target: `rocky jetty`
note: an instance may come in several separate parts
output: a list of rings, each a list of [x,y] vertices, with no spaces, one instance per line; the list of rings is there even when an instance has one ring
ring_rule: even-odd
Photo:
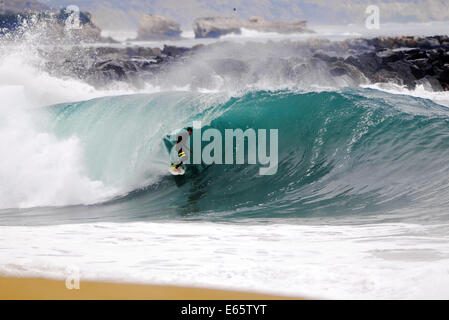
[[[193,26],[196,39],[197,38],[215,38],[231,33],[240,34],[242,28],[264,32],[289,33],[313,32],[306,28],[306,21],[287,22],[277,21],[268,21],[260,17],[253,16],[255,17],[250,17],[248,21],[232,17],[215,17],[199,18],[195,20]]]
[[[167,18],[157,15],[145,14],[141,20],[139,26],[137,34],[137,40],[157,40],[176,39],[180,38],[181,30],[180,25],[176,22]]]
[[[436,91],[449,90],[449,36],[437,36],[423,38],[408,37],[392,38],[354,39],[343,41],[332,41],[321,39],[315,39],[299,42],[282,41],[274,43],[247,43],[219,42],[207,45],[198,45],[192,48],[165,46],[162,50],[158,48],[131,47],[125,48],[102,47],[98,48],[75,47],[68,53],[63,50],[59,53],[55,50],[45,53],[49,70],[61,72],[68,76],[77,76],[96,86],[106,85],[112,81],[124,81],[140,86],[149,81],[154,84],[162,81],[169,84],[178,81],[177,85],[185,85],[195,83],[198,87],[212,85],[216,81],[224,81],[237,87],[261,81],[279,81],[280,86],[284,83],[297,83],[301,85],[354,85],[374,83],[392,83],[412,89],[421,84]],[[171,70],[173,75],[167,77]]]
[[[340,76],[353,73],[354,68],[360,72],[372,83],[378,83],[387,82],[405,86],[410,89],[414,89],[416,85],[421,84],[429,85],[434,91],[449,90],[449,37],[445,36],[435,36],[426,38],[410,37],[399,37],[395,38],[387,37],[381,37],[365,40],[365,48],[361,52],[345,57],[330,57],[326,55],[315,54],[315,57],[326,62],[334,76]],[[351,43],[347,41],[346,44]]]
[[[174,63],[178,63],[187,62],[187,58],[195,52],[195,48],[186,48],[170,46],[165,46],[162,50],[158,48],[138,47],[139,46],[125,48],[107,47],[88,47],[74,46],[68,51],[65,47],[55,48],[50,51],[41,50],[40,54],[46,61],[46,69],[59,76],[72,77],[80,78],[97,87],[105,86],[114,81],[123,81],[133,84],[138,87],[143,85],[145,80],[152,80]]]

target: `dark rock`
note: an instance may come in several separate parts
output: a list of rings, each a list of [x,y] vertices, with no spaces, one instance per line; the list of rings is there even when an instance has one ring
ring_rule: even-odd
[[[420,79],[424,77],[425,75],[425,71],[417,66],[415,65],[411,65],[410,68],[410,70],[413,75],[416,79]]]
[[[404,52],[405,54],[409,56],[412,55],[418,54],[421,50],[420,48],[400,48],[402,49],[397,49],[395,50],[400,50]]]
[[[163,54],[173,57],[180,56],[190,51],[190,48],[164,45],[164,47],[162,51]]]
[[[395,72],[396,76],[403,81],[403,83],[407,85],[409,87],[414,88],[414,81],[416,78],[413,73],[412,70],[412,65],[404,61],[395,61],[397,62],[390,63],[388,64],[389,70]],[[415,72],[417,73],[416,69]]]
[[[433,62],[440,59],[442,55],[438,50],[434,49],[430,50],[427,53],[429,59],[429,63]]]
[[[333,76],[341,76],[347,74],[347,70],[341,67],[335,67],[330,70],[330,74]]]
[[[421,50],[418,50],[413,53],[409,52],[407,52],[406,57],[407,60],[415,60],[424,58],[428,58],[427,53],[425,51]]]
[[[394,51],[386,49],[385,50],[385,51],[380,52],[377,54],[381,59],[382,57],[382,63],[385,63],[398,61],[403,59],[405,55],[404,52],[400,51]]]
[[[94,65],[94,68],[98,71],[102,73],[107,77],[112,80],[123,80],[126,78],[125,65],[120,61],[116,61],[109,60],[105,61],[99,62]]]
[[[441,57],[441,61],[445,63],[449,63],[449,51],[446,51],[446,53],[445,51]]]
[[[314,54],[313,57],[318,58],[326,62],[333,63],[331,62],[335,62],[339,59],[338,58],[334,56],[330,56],[322,52],[318,52]]]
[[[382,62],[382,58],[378,57],[376,53],[374,52],[370,52],[368,53],[364,53],[356,57],[349,57],[345,59],[346,63],[354,65],[366,75],[371,75],[378,71],[380,67]]]
[[[449,86],[449,68],[441,72],[438,76],[438,80],[444,85]]]
[[[153,59],[162,54],[162,51],[158,48],[153,48],[155,49],[144,47],[137,47],[136,50],[138,56],[144,57],[148,59]]]
[[[422,69],[433,66],[429,63],[429,59],[427,58],[420,58],[422,59],[418,59],[411,61],[409,61],[418,67]]]

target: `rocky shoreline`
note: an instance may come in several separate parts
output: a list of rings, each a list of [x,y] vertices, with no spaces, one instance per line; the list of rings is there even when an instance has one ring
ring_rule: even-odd
[[[262,44],[237,44],[230,42],[219,42],[207,45],[199,45],[189,48],[164,45],[163,49],[156,48],[136,47],[119,48],[107,47],[84,48],[74,46],[70,52],[64,51],[40,52],[46,60],[47,70],[68,76],[79,77],[96,86],[103,86],[115,81],[124,81],[141,87],[148,80],[157,84],[172,67],[180,67],[176,80],[185,76],[203,83],[209,83],[212,75],[239,82],[244,76],[246,81],[257,81],[263,78],[283,77],[291,82],[306,81],[317,70],[321,70],[327,80],[338,82],[343,79],[347,85],[378,83],[392,83],[413,89],[418,85],[423,85],[434,91],[449,91],[449,36],[435,36],[422,38],[408,37],[361,39],[350,39],[345,41],[313,40],[302,42],[285,42]],[[254,62],[256,56],[258,51],[264,58]],[[283,57],[287,51],[291,56]],[[195,64],[195,68],[187,67]]]
[[[428,83],[434,91],[449,91],[449,37],[445,36],[436,36],[423,38],[406,37],[392,38],[383,37],[366,40],[367,44],[374,50],[345,58],[339,58],[334,61],[330,61],[329,58],[324,58],[332,68],[330,72],[336,76],[349,73],[354,67],[373,83],[386,82],[392,82],[400,85],[404,85],[411,90],[418,84]]]
[[[79,78],[97,87],[106,86],[113,82],[122,81],[141,88],[147,83],[166,86],[190,86],[214,90],[218,86],[242,87],[267,83],[281,87],[287,83],[301,87],[309,85],[334,86],[354,86],[373,83],[393,83],[413,90],[418,84],[435,91],[449,91],[449,36],[417,37],[380,37],[368,39],[350,39],[343,41],[333,41],[317,38],[301,41],[284,41],[261,43],[248,41],[244,43],[220,41],[207,45],[188,47],[165,46],[161,48],[150,48],[136,45],[125,47],[120,44],[113,46],[101,43],[115,41],[101,37],[101,31],[88,12],[80,12],[79,18],[82,29],[67,30],[68,13],[64,10],[54,11],[34,0],[22,3],[9,0],[0,12],[0,34],[3,40],[13,42],[28,30],[39,33],[39,53],[43,60],[44,67],[49,73],[61,76]],[[287,22],[265,20],[259,17],[252,17],[247,21],[237,18],[210,18],[198,18],[194,23],[195,38],[216,37],[233,32],[238,33],[244,28],[265,32],[287,33],[308,32],[305,21]],[[175,21],[157,15],[145,14],[141,20],[136,40],[181,39],[181,28]],[[21,26],[23,19],[27,20],[26,27]]]

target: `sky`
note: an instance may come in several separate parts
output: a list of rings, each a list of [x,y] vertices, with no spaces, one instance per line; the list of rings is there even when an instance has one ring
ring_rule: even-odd
[[[195,18],[209,16],[235,16],[246,19],[250,16],[254,15],[263,17],[269,20],[282,20],[286,21],[301,20],[307,20],[310,25],[333,25],[355,23],[362,23],[366,17],[365,9],[370,5],[377,5],[380,10],[380,16],[383,22],[416,22],[449,21],[449,0],[312,0],[41,0],[39,1],[52,7],[63,7],[69,5],[78,5],[82,10],[91,12],[96,22],[104,29],[136,29],[139,21],[144,13],[159,14],[170,18],[180,23],[184,27],[190,27]]]

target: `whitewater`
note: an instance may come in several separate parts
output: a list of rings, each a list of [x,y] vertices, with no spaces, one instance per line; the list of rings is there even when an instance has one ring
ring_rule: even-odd
[[[429,298],[445,299],[449,298],[449,174],[449,96],[445,93],[429,92],[423,86],[411,91],[392,84],[369,84],[351,87],[346,83],[329,83],[320,70],[297,86],[280,78],[268,67],[260,81],[238,88],[227,86],[226,79],[215,76],[215,82],[206,85],[187,83],[166,86],[149,82],[138,89],[127,83],[115,83],[99,89],[78,78],[59,77],[46,71],[33,38],[13,46],[2,45],[0,68],[0,276],[38,276],[63,279],[74,269],[79,270],[82,279],[184,285],[245,290],[315,298]],[[175,179],[168,172],[169,155],[162,139],[171,133],[191,125],[195,121],[202,121],[204,129],[279,129],[279,169],[274,176],[259,176],[259,167],[251,165],[192,165],[184,178]],[[169,71],[166,83],[181,70],[175,68]]]

